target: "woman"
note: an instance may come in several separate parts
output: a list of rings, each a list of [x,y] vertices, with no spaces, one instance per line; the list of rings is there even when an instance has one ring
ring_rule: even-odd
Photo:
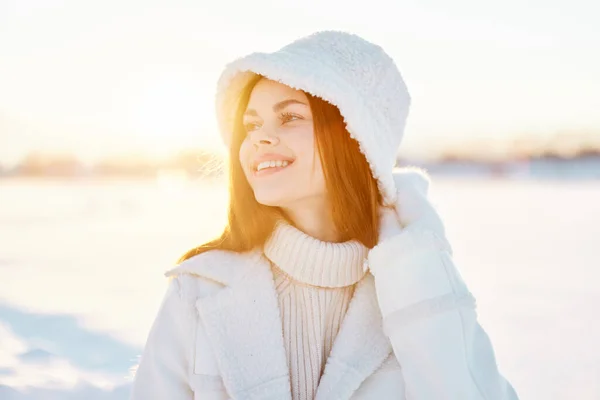
[[[416,169],[393,170],[410,103],[408,91],[395,63],[381,48],[352,34],[324,31],[302,38],[272,54],[255,53],[229,64],[218,81],[217,110],[222,135],[230,150],[230,201],[227,227],[220,237],[188,252],[170,273],[170,286],[150,332],[133,387],[133,399],[517,399],[513,388],[498,371],[491,342],[477,321],[474,300],[454,265],[440,218],[427,199],[428,175]]]

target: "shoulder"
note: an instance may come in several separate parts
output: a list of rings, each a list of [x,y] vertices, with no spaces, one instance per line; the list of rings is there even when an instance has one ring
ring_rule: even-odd
[[[213,294],[223,288],[231,285],[240,280],[246,264],[260,257],[260,252],[256,251],[241,253],[223,250],[210,250],[185,260],[166,272],[165,275],[173,281],[177,285],[181,298],[192,301],[200,297],[204,297]]]

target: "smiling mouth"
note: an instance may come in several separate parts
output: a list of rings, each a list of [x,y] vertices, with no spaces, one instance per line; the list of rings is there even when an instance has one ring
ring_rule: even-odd
[[[287,168],[294,163],[293,161],[281,160],[275,161],[265,161],[258,164],[254,170],[254,176],[260,176],[269,175],[278,172]]]

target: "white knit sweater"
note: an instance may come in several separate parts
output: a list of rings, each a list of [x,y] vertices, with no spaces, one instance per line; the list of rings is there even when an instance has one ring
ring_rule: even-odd
[[[316,393],[321,375],[353,294],[355,285],[365,274],[363,264],[369,250],[357,240],[340,243],[324,242],[307,235],[295,227],[280,221],[263,249],[266,256],[272,263],[272,269],[278,296],[283,328],[284,343],[290,372],[293,400],[313,399]]]

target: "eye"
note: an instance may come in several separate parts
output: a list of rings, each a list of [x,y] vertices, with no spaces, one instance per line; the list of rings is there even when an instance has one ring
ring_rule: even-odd
[[[285,112],[280,114],[280,119],[282,124],[286,124],[285,123],[303,119],[304,118],[299,115],[287,112]]]
[[[259,128],[260,126],[258,123],[254,122],[248,122],[243,125],[245,130],[247,133],[255,130]]]

